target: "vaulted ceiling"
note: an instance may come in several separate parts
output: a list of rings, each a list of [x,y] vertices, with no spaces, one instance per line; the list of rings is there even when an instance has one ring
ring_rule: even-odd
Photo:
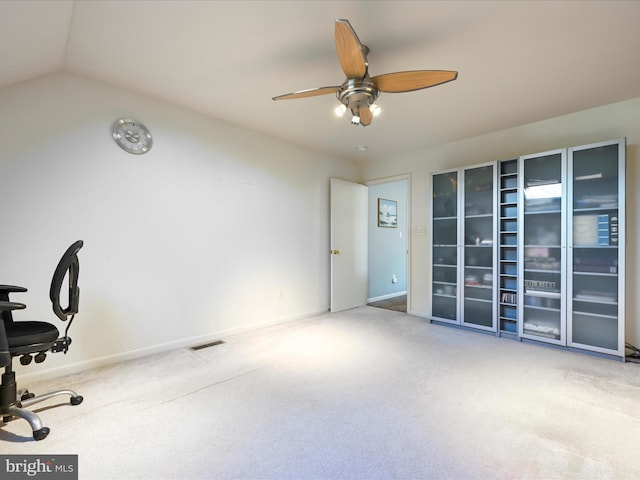
[[[394,155],[640,96],[640,63],[637,50],[640,44],[640,2],[636,1],[332,1],[310,1],[66,0],[22,1],[4,0],[0,2],[0,88],[57,71],[67,71],[103,81],[334,156],[362,161],[393,159]],[[378,100],[383,113],[368,127],[352,126],[347,118],[336,118],[332,111],[338,102],[334,95],[274,102],[271,97],[298,90],[342,84],[344,77],[335,52],[334,23],[337,18],[348,18],[361,41],[368,46],[370,75],[417,69],[459,70],[457,81],[415,92],[382,94]],[[355,149],[362,144],[368,146],[364,153]]]

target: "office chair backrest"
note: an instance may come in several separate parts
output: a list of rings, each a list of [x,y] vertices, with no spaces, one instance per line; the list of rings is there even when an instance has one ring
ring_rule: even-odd
[[[62,321],[66,321],[69,317],[78,313],[79,297],[78,279],[79,271],[79,263],[77,255],[78,251],[83,247],[83,240],[78,240],[69,247],[62,257],[58,264],[53,276],[50,289],[50,297],[54,312]],[[65,276],[68,276],[68,307],[62,308],[60,301],[60,296],[62,292],[62,286]]]

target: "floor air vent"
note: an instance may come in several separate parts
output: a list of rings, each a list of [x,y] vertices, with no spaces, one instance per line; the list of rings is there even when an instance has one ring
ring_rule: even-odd
[[[209,343],[204,344],[191,347],[192,350],[199,350],[211,347],[220,345],[225,343],[225,342],[221,340],[217,340]]]

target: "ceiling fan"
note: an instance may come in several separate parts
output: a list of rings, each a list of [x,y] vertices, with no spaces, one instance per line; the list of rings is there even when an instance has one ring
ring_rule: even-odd
[[[335,39],[337,55],[342,69],[346,76],[345,81],[339,86],[333,86],[308,89],[273,97],[273,101],[309,97],[335,93],[341,103],[336,109],[337,113],[343,113],[350,109],[352,116],[351,123],[355,125],[359,124],[365,126],[371,124],[374,115],[380,111],[375,102],[380,93],[397,93],[414,91],[438,85],[455,80],[459,73],[455,71],[439,70],[421,70],[397,72],[370,77],[367,57],[369,50],[367,46],[361,43],[348,20],[344,19],[337,19],[335,26]]]

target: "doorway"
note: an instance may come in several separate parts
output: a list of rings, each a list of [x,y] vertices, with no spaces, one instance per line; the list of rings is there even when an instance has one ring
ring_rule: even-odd
[[[410,175],[404,175],[367,182],[368,190],[368,258],[367,281],[367,305],[402,312],[408,312],[408,299],[410,219],[409,213],[410,185]]]

